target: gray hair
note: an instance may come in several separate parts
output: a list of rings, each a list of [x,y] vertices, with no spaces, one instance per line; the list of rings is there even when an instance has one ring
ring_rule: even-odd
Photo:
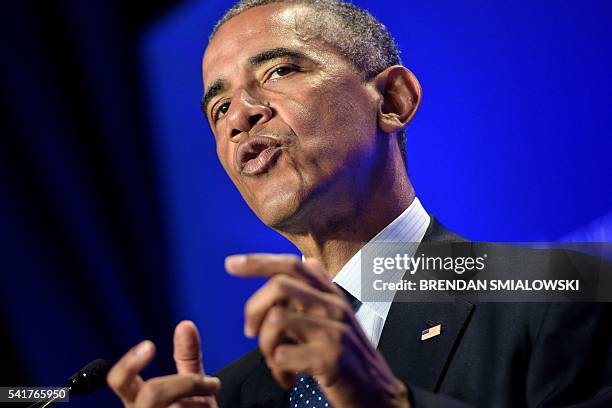
[[[316,25],[316,27],[310,27],[322,41],[335,48],[351,62],[363,75],[365,80],[370,79],[388,67],[401,64],[400,52],[394,39],[384,25],[377,20],[367,11],[352,4],[338,0],[241,0],[230,9],[226,13],[216,24],[210,37],[212,39],[221,26],[230,19],[254,7],[275,3],[287,3],[302,4],[310,6],[315,14],[313,19],[309,20],[309,26]],[[406,162],[405,129],[401,129],[397,134],[397,139],[404,162]]]

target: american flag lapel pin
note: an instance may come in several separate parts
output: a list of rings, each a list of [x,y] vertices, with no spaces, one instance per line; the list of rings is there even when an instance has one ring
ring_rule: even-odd
[[[421,341],[424,341],[441,334],[442,324],[438,324],[422,331],[421,334]]]

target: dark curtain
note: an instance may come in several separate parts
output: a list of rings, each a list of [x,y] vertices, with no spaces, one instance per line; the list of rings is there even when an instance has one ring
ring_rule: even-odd
[[[157,343],[160,355],[151,372],[167,372],[172,369],[171,354],[171,333],[166,332],[174,324],[171,303],[166,294],[173,281],[168,266],[171,255],[164,237],[164,211],[159,200],[158,183],[139,69],[136,44],[140,32],[172,3],[166,0],[136,2],[91,0],[75,1],[18,1],[3,4],[1,31],[0,101],[3,114],[0,153],[0,274],[0,345],[2,352],[0,385],[56,386],[90,360],[100,357],[112,362],[125,351],[125,346],[149,337]],[[73,403],[78,406],[113,406],[118,403],[108,390]]]

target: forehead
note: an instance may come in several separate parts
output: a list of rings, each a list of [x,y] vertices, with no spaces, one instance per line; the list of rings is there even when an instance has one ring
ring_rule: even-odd
[[[313,12],[308,6],[297,4],[272,3],[267,5],[254,7],[232,18],[221,26],[209,44],[205,52],[202,64],[204,84],[207,85],[216,78],[222,77],[229,71],[245,65],[249,57],[264,50],[278,48],[298,48],[302,50],[317,48],[317,41],[308,41],[309,35],[304,32],[304,28],[307,24],[307,17]]]

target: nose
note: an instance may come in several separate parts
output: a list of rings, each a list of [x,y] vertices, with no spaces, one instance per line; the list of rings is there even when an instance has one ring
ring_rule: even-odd
[[[226,137],[235,142],[239,142],[239,136],[244,132],[250,131],[255,125],[267,122],[272,116],[272,110],[267,104],[255,98],[245,90],[243,89],[236,93],[230,104],[229,110],[227,115]]]

